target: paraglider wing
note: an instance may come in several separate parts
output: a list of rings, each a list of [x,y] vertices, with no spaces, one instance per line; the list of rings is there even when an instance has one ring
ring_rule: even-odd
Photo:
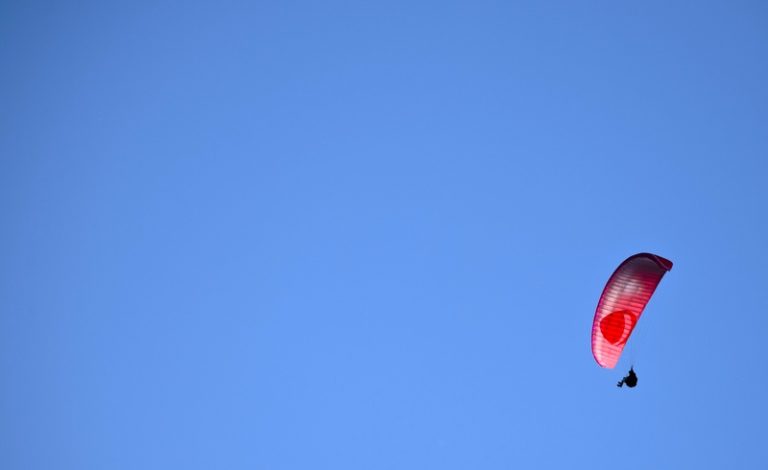
[[[640,253],[627,258],[616,270],[608,281],[600,298],[594,318],[592,332],[592,352],[595,359],[600,366],[612,369],[618,361],[622,351],[645,307],[665,273],[672,268],[673,263],[665,258],[648,253]]]

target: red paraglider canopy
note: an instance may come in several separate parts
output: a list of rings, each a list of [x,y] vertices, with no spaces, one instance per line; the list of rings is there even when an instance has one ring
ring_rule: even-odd
[[[592,353],[598,364],[603,367],[612,368],[616,365],[627,341],[631,334],[645,307],[665,273],[672,268],[673,262],[651,253],[640,253],[627,258],[616,270],[608,281],[600,298],[594,318],[592,332]]]

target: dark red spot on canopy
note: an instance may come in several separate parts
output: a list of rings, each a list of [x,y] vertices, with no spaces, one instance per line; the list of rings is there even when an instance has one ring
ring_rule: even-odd
[[[636,316],[630,310],[619,310],[611,313],[603,318],[600,322],[600,330],[606,340],[613,344],[625,343],[634,327],[637,320]]]

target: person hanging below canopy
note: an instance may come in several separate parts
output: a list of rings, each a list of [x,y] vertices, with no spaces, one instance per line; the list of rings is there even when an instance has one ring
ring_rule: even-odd
[[[626,384],[628,387],[632,388],[636,386],[638,381],[637,376],[632,367],[631,367],[627,376],[626,376],[620,381],[617,384],[618,387],[621,387]]]

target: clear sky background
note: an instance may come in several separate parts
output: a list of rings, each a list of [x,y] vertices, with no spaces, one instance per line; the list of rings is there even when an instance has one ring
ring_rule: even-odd
[[[333,1],[178,2],[1,2],[0,19],[0,469],[143,469],[385,470],[557,468],[764,468],[766,462],[768,282],[768,7],[764,1],[636,2],[394,1],[354,2]],[[589,351],[592,316],[605,281],[624,257],[649,250],[676,263],[653,297],[617,369],[600,369]],[[641,382],[634,390],[614,386],[633,362]]]

